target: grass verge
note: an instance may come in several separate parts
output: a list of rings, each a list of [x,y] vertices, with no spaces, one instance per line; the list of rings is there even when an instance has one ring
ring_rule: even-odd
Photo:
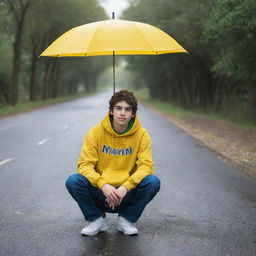
[[[89,93],[85,93],[81,94],[77,94],[61,97],[54,99],[43,100],[32,102],[27,102],[19,103],[14,106],[0,106],[0,118],[3,117],[16,114],[25,112],[44,107],[48,107],[47,106],[65,102],[68,101],[76,99],[90,95]]]
[[[250,177],[256,179],[256,124],[247,124],[228,120],[215,114],[209,114],[211,115],[186,110],[168,103],[162,102],[155,100],[150,100],[144,95],[138,95],[137,97],[147,106],[168,120],[177,127],[193,137],[203,145],[215,153],[226,162],[236,167],[236,168]]]
[[[138,99],[145,103],[150,105],[163,112],[167,114],[172,115],[176,117],[193,116],[201,117],[203,118],[207,118],[211,120],[223,121],[229,123],[229,124],[238,126],[248,128],[256,129],[256,123],[245,122],[240,120],[232,120],[219,114],[211,112],[207,113],[201,112],[203,111],[190,110],[183,108],[167,102],[159,101],[161,100],[150,99],[147,93],[143,93],[140,92],[135,94],[138,98]]]

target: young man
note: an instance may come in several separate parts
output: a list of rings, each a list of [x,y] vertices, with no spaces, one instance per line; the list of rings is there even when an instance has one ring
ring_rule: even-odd
[[[85,139],[78,162],[78,173],[70,176],[66,182],[66,186],[69,192],[78,204],[85,218],[89,223],[81,232],[82,235],[94,235],[101,231],[107,231],[108,225],[105,212],[120,214],[117,229],[127,235],[133,235],[139,233],[134,224],[140,217],[145,207],[153,198],[160,189],[160,181],[156,176],[152,175],[153,171],[153,164],[151,152],[151,143],[150,138],[146,130],[142,128],[136,115],[137,109],[137,101],[133,93],[126,90],[122,90],[114,94],[110,100],[109,105],[109,112],[103,120],[89,131]]]

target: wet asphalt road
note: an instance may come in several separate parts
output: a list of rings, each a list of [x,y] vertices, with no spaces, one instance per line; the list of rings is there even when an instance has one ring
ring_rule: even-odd
[[[220,160],[216,155],[203,147],[190,137],[156,114],[141,105],[138,113],[142,124],[150,133],[152,139],[153,156],[155,163],[155,173],[162,181],[162,189],[145,210],[143,215],[137,224],[140,232],[138,236],[127,237],[116,231],[117,216],[108,214],[111,227],[109,231],[93,237],[84,237],[79,234],[85,223],[78,207],[66,191],[64,184],[67,177],[76,171],[76,164],[85,134],[90,128],[104,117],[108,108],[108,102],[111,92],[89,97],[0,120],[0,256],[54,255],[59,256],[129,255],[133,256],[150,255],[168,255],[191,256],[195,255],[256,256],[256,182],[240,173],[234,168]]]

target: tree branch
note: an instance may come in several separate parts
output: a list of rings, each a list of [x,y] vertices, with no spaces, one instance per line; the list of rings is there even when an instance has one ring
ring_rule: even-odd
[[[11,0],[3,0],[3,1],[8,7],[11,12],[12,14],[13,12],[13,15],[17,24],[19,23],[19,16],[16,8],[15,7],[15,6]]]

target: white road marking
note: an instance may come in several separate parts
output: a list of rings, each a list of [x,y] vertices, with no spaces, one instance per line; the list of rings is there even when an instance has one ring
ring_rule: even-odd
[[[14,128],[21,125],[25,125],[35,122],[35,120],[29,120],[25,121],[21,121],[18,123],[13,124],[2,127],[0,127],[0,131],[3,131],[9,129]]]
[[[22,212],[18,211],[14,213],[17,215],[24,215]]]
[[[69,128],[69,125],[66,125],[61,128],[64,130],[65,130]]]
[[[46,138],[42,140],[37,143],[38,146],[40,146],[44,144],[48,141],[50,140],[50,138]]]
[[[0,166],[1,166],[13,160],[9,158],[6,159],[0,162]]]

